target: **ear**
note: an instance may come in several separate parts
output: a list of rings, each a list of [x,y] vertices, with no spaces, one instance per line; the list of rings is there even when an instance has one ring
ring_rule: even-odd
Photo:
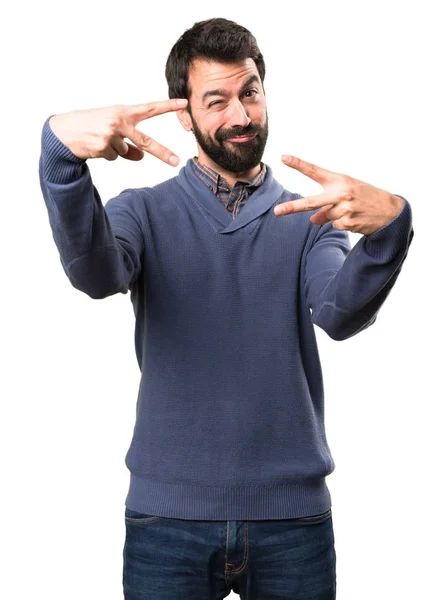
[[[177,115],[179,121],[186,131],[191,131],[192,129],[192,122],[189,114],[187,110],[185,109],[181,109],[177,111],[175,111]]]

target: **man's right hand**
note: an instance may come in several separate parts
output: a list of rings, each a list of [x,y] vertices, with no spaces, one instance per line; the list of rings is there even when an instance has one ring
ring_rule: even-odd
[[[174,153],[151,138],[136,129],[136,125],[141,121],[157,115],[186,108],[188,101],[185,99],[172,99],[168,100],[136,105],[115,105],[109,107],[85,110],[78,110],[51,116],[49,124],[53,132],[70,150],[76,156],[82,159],[95,158],[104,158],[111,161],[116,159],[119,155],[126,159],[138,161],[142,159],[145,151],[172,165],[178,165],[179,159]],[[135,145],[124,141],[125,137],[132,141]]]

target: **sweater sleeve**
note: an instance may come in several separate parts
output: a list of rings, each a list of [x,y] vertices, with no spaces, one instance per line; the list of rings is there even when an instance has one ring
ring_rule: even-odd
[[[412,226],[412,213],[410,204],[404,197],[400,196],[405,202],[400,213],[389,223],[371,234],[361,237],[352,249],[347,231],[337,230],[329,222],[319,227],[305,263],[304,289],[308,304],[312,311],[312,322],[320,327],[334,340],[342,341],[356,334],[374,323],[378,312],[393,286],[401,270],[414,234]]]
[[[58,250],[62,266],[73,287],[82,291],[94,299],[101,299],[119,292],[126,294],[135,280],[140,275],[144,244],[142,232],[136,204],[142,201],[135,190],[126,189],[114,198],[110,199],[104,208],[99,194],[92,181],[89,169],[85,160],[74,155],[53,132],[49,124],[50,116],[45,122],[42,130],[39,169],[40,184],[54,240]]]

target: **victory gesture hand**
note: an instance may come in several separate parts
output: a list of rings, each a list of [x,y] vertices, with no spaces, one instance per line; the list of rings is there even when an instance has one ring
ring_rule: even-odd
[[[84,159],[101,157],[111,161],[116,159],[119,155],[126,159],[138,161],[142,159],[145,151],[172,165],[178,165],[180,159],[168,149],[136,129],[136,125],[141,121],[161,114],[185,108],[188,101],[184,99],[172,99],[168,100],[129,106],[121,105],[85,110],[78,110],[52,116],[48,122],[54,134],[78,157]],[[130,144],[124,141],[124,136],[132,141],[135,145]]]
[[[309,218],[311,222],[319,225],[331,221],[334,228],[369,235],[392,221],[402,210],[404,202],[400,197],[362,181],[340,173],[332,172],[292,156],[283,156],[281,161],[322,185],[325,192],[318,195],[279,204],[274,208],[274,213],[279,216],[302,211],[311,211],[319,207],[321,209]]]

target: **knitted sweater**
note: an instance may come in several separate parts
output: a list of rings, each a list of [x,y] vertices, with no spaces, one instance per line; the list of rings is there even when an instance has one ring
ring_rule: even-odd
[[[302,197],[283,188],[268,166],[264,182],[251,195],[235,219],[194,172],[190,158],[177,175],[153,187],[126,189],[103,205],[85,160],[78,158],[54,135],[47,120],[43,127],[39,171],[41,188],[61,264],[72,285],[95,300],[130,291],[135,317],[135,351],[141,374],[133,435],[124,461],[131,474],[125,506],[146,514],[176,518],[216,520],[282,519],[309,516],[327,511],[332,506],[326,478],[336,468],[326,438],[324,420],[324,389],[314,326],[320,327],[334,340],[345,340],[373,324],[400,271],[413,237],[411,206],[406,199],[400,213],[393,221],[370,235],[362,236],[352,249],[347,232],[335,229],[330,222],[316,226],[308,220],[315,211],[276,216],[273,211],[275,205]]]

